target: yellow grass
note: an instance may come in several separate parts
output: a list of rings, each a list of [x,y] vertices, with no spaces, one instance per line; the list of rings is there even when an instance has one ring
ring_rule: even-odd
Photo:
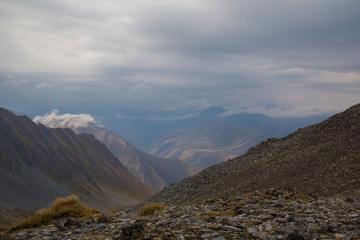
[[[79,202],[79,199],[74,195],[64,198],[59,198],[54,201],[49,208],[40,210],[34,215],[30,217],[24,219],[18,224],[10,228],[10,231],[17,230],[17,229],[34,228],[49,224],[52,220],[65,217],[73,217],[78,218],[89,217],[99,212],[98,210],[90,208],[83,204]]]
[[[215,217],[221,215],[219,213],[215,212],[203,212],[205,213],[201,213],[200,216],[203,217]]]
[[[160,211],[164,209],[164,206],[159,203],[153,203],[155,204],[150,204],[143,207],[140,211],[140,215],[143,216],[152,215],[156,210]]]

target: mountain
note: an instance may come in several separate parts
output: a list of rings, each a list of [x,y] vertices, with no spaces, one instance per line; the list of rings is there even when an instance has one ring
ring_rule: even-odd
[[[37,123],[41,123],[52,128],[70,128],[78,133],[87,133],[91,134],[109,148],[109,149],[130,172],[136,177],[154,189],[159,191],[170,184],[181,180],[200,171],[200,169],[178,159],[166,159],[153,156],[144,152],[123,138],[107,129],[96,121],[90,114],[59,114],[58,110],[55,109],[50,112],[42,116],[37,116],[32,120]]]
[[[144,114],[132,117],[120,117],[116,119],[107,118],[102,121],[114,131],[144,149],[151,154],[159,157],[168,158],[177,158],[188,162],[200,168],[205,168],[212,165],[240,155],[247,151],[249,147],[251,147],[270,137],[282,137],[298,129],[324,120],[326,116],[319,116],[291,118],[273,118],[260,114],[240,113],[228,115],[228,112],[221,106],[204,108],[199,112],[188,113],[166,112]]]
[[[218,106],[214,106],[198,110],[190,110],[184,111],[178,110],[174,111],[154,112],[142,113],[121,109],[119,111],[124,113],[113,117],[107,117],[102,119],[102,124],[105,125],[114,132],[120,135],[142,149],[148,152],[157,147],[166,136],[180,130],[187,129],[194,129],[207,124],[212,124],[224,119],[237,125],[242,128],[254,128],[262,131],[271,137],[282,137],[296,130],[319,122],[329,117],[324,115],[307,117],[290,117],[274,118],[260,114],[248,113],[244,112],[230,115],[225,108]]]
[[[285,137],[277,139],[271,138],[254,147],[250,148],[245,154],[237,158],[208,168],[199,173],[165,189],[153,197],[150,201],[161,202],[168,204],[184,204],[216,199],[271,188],[288,188],[311,194],[325,196],[344,195],[360,196],[360,103],[341,113],[337,114],[322,122],[299,130]]]
[[[48,128],[40,124],[36,124],[26,116],[18,116],[0,107],[0,213],[0,224],[10,223],[30,211],[37,210],[46,206],[56,198],[74,194],[91,207],[102,209],[121,208],[139,203],[154,194],[153,190],[131,175],[127,170],[107,148],[90,134],[77,134],[70,129]]]
[[[105,128],[95,124],[92,124],[87,127],[80,127],[75,129],[76,131],[81,133],[85,132],[93,135],[100,141],[106,145],[109,149],[132,174],[139,179],[154,189],[159,191],[173,183],[195,174],[201,170],[184,161],[176,159],[156,157],[144,152],[118,135]]]
[[[221,119],[210,123],[203,124],[194,128],[188,129],[183,129],[172,132],[160,139],[155,148],[151,150],[151,154],[167,158],[178,158],[183,160],[203,169],[212,165],[222,162],[240,155],[246,152],[248,148],[253,146],[268,138],[270,136],[260,130],[250,127],[242,127],[225,119]]]

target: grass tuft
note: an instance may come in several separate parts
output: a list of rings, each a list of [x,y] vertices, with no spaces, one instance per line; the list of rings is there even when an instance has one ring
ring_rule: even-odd
[[[217,212],[203,212],[205,213],[201,213],[200,216],[201,217],[216,217],[221,215]]]
[[[79,199],[73,195],[65,198],[59,198],[54,201],[49,208],[40,210],[34,215],[24,219],[18,224],[10,228],[9,231],[12,231],[20,229],[32,228],[36,228],[41,226],[50,224],[52,220],[61,218],[66,217],[71,217],[80,218],[93,216],[95,214],[100,212],[95,209],[87,207],[87,206],[79,202]]]
[[[155,204],[150,204],[145,206],[140,210],[140,214],[141,216],[145,216],[152,215],[156,210],[160,211],[164,209],[164,206],[159,203],[153,203]]]

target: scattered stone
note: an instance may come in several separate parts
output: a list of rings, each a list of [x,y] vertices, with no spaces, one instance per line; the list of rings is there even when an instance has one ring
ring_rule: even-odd
[[[349,214],[349,217],[352,218],[356,218],[360,216],[360,214],[358,213],[353,213]]]
[[[282,208],[283,206],[283,202],[279,199],[275,201],[274,200],[273,206],[274,204],[274,207],[278,208]]]
[[[110,223],[111,221],[110,217],[109,217],[104,214],[102,214],[99,218],[97,222],[100,223]]]
[[[256,232],[257,231],[256,228],[252,228],[248,227],[247,230],[248,233],[252,234]]]
[[[67,228],[61,223],[54,222],[53,224],[57,229],[61,231],[65,231]]]
[[[81,225],[78,221],[68,218],[63,225],[67,228],[72,227],[70,226],[74,226],[80,228],[81,226]]]
[[[14,239],[10,237],[9,234],[4,234],[0,233],[0,240],[11,240]]]
[[[53,221],[51,225],[33,229],[16,231],[6,235],[0,235],[0,240],[11,239],[29,239],[33,240],[50,239],[106,239],[110,240],[131,239],[149,240],[156,239],[183,240],[202,239],[210,240],[243,239],[299,240],[310,239],[323,240],[327,239],[344,240],[355,240],[360,236],[359,220],[360,210],[360,201],[347,201],[339,199],[314,198],[308,197],[297,198],[295,194],[273,189],[265,193],[259,192],[210,203],[196,204],[189,206],[167,206],[155,215],[145,216],[140,216],[134,211],[123,211],[103,214],[95,221],[91,218],[83,220],[68,218]],[[240,214],[235,214],[237,210]],[[281,207],[277,203],[281,203]]]
[[[335,240],[341,240],[345,238],[347,236],[345,235],[346,234],[336,233],[334,237],[335,237]]]
[[[242,229],[240,229],[240,228],[228,225],[225,225],[224,228],[227,229],[235,231],[242,231]]]
[[[305,239],[304,236],[301,235],[296,233],[291,233],[287,238],[287,240],[303,240]]]
[[[210,233],[206,233],[201,236],[203,238],[207,238],[211,237],[212,234]]]
[[[127,226],[121,228],[122,232],[122,238],[125,239],[140,239],[141,236],[144,230],[144,228],[142,224],[138,223],[134,223],[134,224]]]

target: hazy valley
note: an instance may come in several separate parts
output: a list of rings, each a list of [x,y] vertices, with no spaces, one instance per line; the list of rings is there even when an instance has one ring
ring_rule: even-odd
[[[200,169],[180,160],[172,158],[165,159],[163,158],[153,156],[141,150],[120,136],[112,132],[96,122],[92,122],[82,121],[81,116],[72,116],[68,118],[64,118],[65,115],[61,116],[57,116],[55,111],[45,116],[34,118],[35,122],[39,122],[51,127],[71,128],[73,130],[78,133],[86,133],[91,134],[106,146],[133,175],[149,186],[158,191],[171,184],[194,174],[200,171]]]
[[[299,239],[357,239],[360,213],[359,145],[360,127],[360,105],[356,105],[317,124],[306,127],[281,138],[270,138],[251,148],[243,155],[225,162],[217,164],[179,182],[172,184],[156,194],[149,188],[130,175],[121,162],[121,157],[140,159],[142,154],[149,158],[156,158],[139,150],[122,138],[100,126],[77,127],[76,132],[88,132],[94,134],[110,148],[115,147],[112,152],[120,151],[117,158],[91,135],[84,133],[78,135],[69,129],[51,128],[36,124],[26,117],[18,117],[5,110],[1,110],[2,138],[2,191],[9,193],[1,198],[2,222],[9,224],[37,209],[46,206],[53,198],[75,194],[86,204],[102,209],[138,205],[131,210],[119,210],[82,219],[70,217],[57,218],[45,227],[26,230],[15,230],[0,236],[18,239],[41,239],[49,237],[57,238],[84,239],[92,238],[107,239]],[[228,139],[235,141],[241,134],[251,137],[263,132],[251,128],[239,129],[227,121],[213,128],[205,125],[202,131],[224,147],[229,145]],[[177,171],[187,166],[184,162],[180,168],[175,164]],[[167,160],[173,165],[180,160]],[[154,169],[149,163],[142,166]],[[59,162],[67,166],[63,171]],[[224,138],[219,133],[230,135]],[[55,160],[48,162],[48,156]],[[154,210],[145,213],[146,208]],[[194,136],[202,135],[195,131]],[[169,170],[167,174],[175,174]]]
[[[298,129],[320,121],[325,119],[327,116],[320,116],[300,118],[273,118],[260,114],[254,114],[242,113],[225,116],[226,110],[221,107],[206,108],[195,114],[182,118],[176,119],[154,119],[150,118],[132,119],[116,119],[116,122],[105,120],[104,123],[141,148],[146,150],[153,155],[166,158],[177,158],[185,161],[203,169],[214,164],[222,162],[240,155],[244,153],[251,147],[270,137],[282,137]]]
[[[360,240],[360,1],[318,0],[300,0],[252,1],[248,0],[196,1],[98,1],[0,0],[0,240],[230,240],[234,239],[279,240]]]

